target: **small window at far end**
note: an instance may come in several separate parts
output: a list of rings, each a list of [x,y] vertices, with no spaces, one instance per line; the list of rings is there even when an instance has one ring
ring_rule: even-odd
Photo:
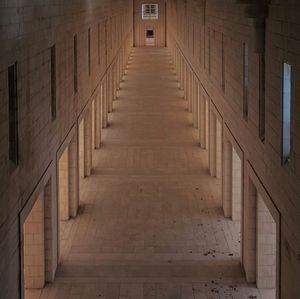
[[[158,4],[142,4],[142,19],[145,20],[149,20],[158,19]]]

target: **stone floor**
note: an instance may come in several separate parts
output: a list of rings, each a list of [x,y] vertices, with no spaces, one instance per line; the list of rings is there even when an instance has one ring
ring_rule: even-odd
[[[94,151],[92,176],[81,183],[81,203],[79,217],[63,224],[61,249],[62,257],[55,283],[46,286],[45,290],[27,292],[26,299],[77,299],[81,298],[130,299],[150,299],[267,298],[273,298],[267,293],[263,294],[253,286],[246,283],[239,259],[239,236],[238,225],[223,217],[221,207],[221,181],[210,177],[208,173],[207,151],[199,149],[197,131],[193,129],[191,116],[187,111],[187,102],[182,98],[167,49],[135,49],[132,54],[127,73],[124,78],[118,98],[114,103],[114,111],[109,118],[110,125],[103,133],[103,146],[100,150]]]

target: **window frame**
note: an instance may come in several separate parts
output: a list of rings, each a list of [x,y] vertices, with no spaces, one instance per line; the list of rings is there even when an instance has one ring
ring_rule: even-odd
[[[281,161],[283,166],[288,165],[289,165],[291,161],[292,149],[292,110],[293,105],[292,101],[293,97],[292,70],[292,64],[285,60],[282,62],[281,87],[281,112],[282,116],[281,123],[281,157],[282,161]],[[286,92],[285,91],[285,66],[289,66],[289,96],[287,99],[285,96]],[[286,115],[285,112],[287,103],[285,102],[289,99],[289,121],[288,132],[289,132],[288,136],[285,136],[286,131],[285,124],[286,123],[285,119]],[[286,138],[288,138],[288,144],[285,143]]]
[[[73,88],[74,94],[77,94],[78,90],[78,42],[77,35],[76,33],[73,37],[73,72]]]
[[[142,20],[155,20],[159,19],[159,4],[155,3],[143,3],[142,6]],[[144,12],[147,10],[146,6],[148,6],[149,11],[148,13]],[[152,9],[154,8],[155,8],[153,12]]]
[[[245,120],[248,120],[249,110],[249,47],[247,43],[245,41],[243,44],[243,116]]]
[[[57,86],[56,88],[57,76],[56,69],[57,65],[57,61],[56,44],[54,44],[50,49],[51,71],[51,115],[52,121],[55,121],[57,116]]]
[[[8,67],[8,97],[9,127],[9,137],[8,156],[10,162],[16,167],[19,165],[19,131],[18,124],[19,126],[18,117],[19,112],[18,91],[18,63],[17,61]]]

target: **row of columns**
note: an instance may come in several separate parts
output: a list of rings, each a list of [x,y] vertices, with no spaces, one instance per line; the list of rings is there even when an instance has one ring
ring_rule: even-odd
[[[179,88],[183,91],[183,95],[187,102],[187,110],[192,113],[193,128],[198,128],[200,147],[208,150],[208,160],[210,175],[221,180],[222,192],[222,204],[225,217],[229,217],[239,225],[241,234],[241,262],[244,268],[248,282],[256,283],[258,288],[276,288],[279,293],[279,267],[280,217],[275,206],[260,181],[244,156],[244,152],[236,141],[213,102],[202,86],[199,79],[178,46],[170,42],[170,49],[178,79]]]
[[[103,77],[98,87],[78,118],[77,122],[72,128],[57,152],[56,159],[56,164],[51,164],[40,181],[24,209],[21,216],[21,232],[22,244],[21,248],[22,264],[22,293],[26,289],[42,289],[46,282],[52,282],[55,277],[56,268],[60,261],[60,228],[61,221],[66,221],[77,216],[79,204],[79,196],[80,180],[90,176],[92,172],[92,158],[93,150],[101,148],[101,140],[102,130],[108,126],[108,114],[113,111],[113,101],[117,99],[117,92],[120,88],[121,82],[124,75],[131,50],[131,46],[128,41],[120,50]]]

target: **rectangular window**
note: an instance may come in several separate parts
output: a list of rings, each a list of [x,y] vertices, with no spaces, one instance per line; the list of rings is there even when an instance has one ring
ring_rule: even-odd
[[[208,40],[209,38],[208,43],[208,65],[209,75],[211,72],[211,31],[209,27],[208,30]]]
[[[56,118],[56,47],[55,45],[51,47],[51,112],[52,120],[55,120]]]
[[[88,73],[90,77],[91,74],[91,30],[89,27],[88,32]]]
[[[292,70],[291,65],[287,63],[283,63],[282,76],[282,160],[283,164],[289,163],[291,156],[291,127],[292,105]]]
[[[73,80],[74,86],[74,93],[77,93],[78,91],[78,63],[77,42],[77,35],[75,35],[73,41],[73,48],[74,70],[74,76]]]
[[[8,79],[9,113],[9,159],[14,165],[18,165],[18,157],[19,159],[18,150],[18,104],[17,81],[17,62],[8,68]]]
[[[157,19],[158,19],[158,4],[142,4],[142,19],[145,20],[152,19],[150,20]]]
[[[192,38],[192,42],[193,56],[195,56],[195,24],[193,23]]]
[[[221,49],[222,69],[222,89],[224,93],[225,91],[225,47],[224,34],[222,33]]]
[[[100,64],[100,24],[98,24],[98,64]]]
[[[243,115],[246,120],[248,117],[248,93],[249,75],[249,49],[247,44],[245,42],[243,45]]]
[[[199,61],[201,65],[202,63],[202,42],[203,44],[202,37],[202,27],[200,24],[199,31]]]
[[[259,137],[263,142],[265,139],[265,54],[261,54],[259,58]]]

